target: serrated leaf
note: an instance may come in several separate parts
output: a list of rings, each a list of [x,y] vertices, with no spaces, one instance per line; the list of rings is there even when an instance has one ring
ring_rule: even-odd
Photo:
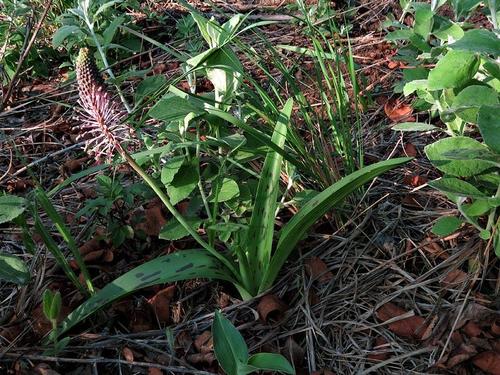
[[[442,237],[447,236],[453,233],[461,227],[462,221],[456,217],[452,216],[443,216],[437,220],[433,226],[431,231],[435,234]]]
[[[0,224],[2,224],[13,220],[23,213],[26,208],[26,201],[24,198],[12,195],[0,195]]]
[[[173,241],[178,240],[185,237],[189,235],[189,232],[173,217],[167,224],[162,227],[159,236],[160,239]],[[191,228],[197,231],[203,221],[203,220],[199,218],[185,218],[185,220]]]
[[[490,168],[491,168],[491,163],[479,160],[472,159],[470,160],[454,160],[445,155],[449,152],[460,149],[471,149],[480,152],[488,152],[488,148],[476,140],[466,137],[451,137],[449,138],[445,138],[427,146],[424,149],[427,156],[433,165],[441,171],[447,174],[458,177],[470,177],[480,173]]]
[[[28,283],[30,279],[30,274],[28,269],[25,263],[21,259],[16,256],[1,253],[0,256],[0,280],[2,280],[20,285],[24,285]]]
[[[248,360],[248,348],[242,336],[229,320],[222,315],[219,311],[216,311],[212,327],[212,332],[214,344],[214,353],[222,369],[229,375],[240,375],[238,370],[242,365],[246,365]]]
[[[433,91],[442,89],[460,87],[467,83],[476,73],[479,67],[479,59],[473,52],[453,50],[447,53],[444,57],[439,60],[434,69],[431,70],[428,77],[428,88]]]

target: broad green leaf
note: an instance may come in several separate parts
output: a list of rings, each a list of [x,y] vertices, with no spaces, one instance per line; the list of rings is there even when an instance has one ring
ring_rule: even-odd
[[[414,18],[415,16],[414,28],[414,32],[422,37],[426,40],[428,38],[433,26],[433,19],[434,13],[431,9],[430,5],[425,3],[414,3],[415,9],[416,7]]]
[[[439,128],[433,125],[425,123],[417,122],[403,122],[405,123],[400,123],[392,127],[391,129],[397,131],[429,131],[439,129]]]
[[[484,141],[490,148],[498,154],[500,154],[500,106],[490,106],[486,105],[479,108],[478,119],[478,126]]]
[[[467,87],[460,91],[453,101],[452,108],[455,114],[463,120],[470,123],[477,123],[477,117],[479,109],[482,105],[489,106],[489,105],[493,106],[499,104],[498,94],[495,90],[489,87],[480,85],[473,85]],[[500,113],[500,108],[497,108],[497,114]]]
[[[123,17],[115,17],[109,25],[104,31],[103,34],[103,38],[106,45],[110,45],[112,42],[117,30],[121,24],[125,22],[125,18]]]
[[[56,48],[60,47],[63,42],[71,35],[84,35],[80,28],[81,27],[79,27],[75,25],[65,25],[61,27],[54,33],[54,34],[52,38],[52,43],[54,48]]]
[[[500,168],[500,155],[497,154],[491,151],[489,148],[486,147],[482,149],[474,148],[462,148],[454,149],[450,151],[444,153],[443,156],[451,160],[458,160],[462,161],[467,160],[477,160],[482,161],[488,164],[493,167],[494,166]]]
[[[420,79],[418,80],[411,81],[407,83],[406,83],[403,89],[403,93],[406,97],[407,96],[418,90],[426,90],[429,88],[428,85],[428,80],[426,79]]]
[[[199,180],[199,171],[198,160],[195,158],[188,163],[181,166],[181,167],[171,182],[167,187],[167,191],[172,204],[174,205],[187,198],[197,185]]]
[[[450,193],[460,196],[465,197],[470,197],[477,198],[486,197],[486,195],[479,190],[473,185],[465,181],[452,177],[445,177],[438,180],[428,182],[428,185],[443,192]]]
[[[458,40],[464,36],[464,31],[457,23],[453,22],[448,18],[439,16],[434,16],[434,23],[435,21],[434,28],[432,34],[438,38],[444,41],[454,40]]]
[[[473,29],[466,31],[463,37],[457,41],[447,46],[454,50],[466,51],[492,55],[496,58],[500,53],[500,39],[491,31],[481,28],[483,29]]]
[[[214,344],[214,352],[219,364],[226,373],[228,375],[240,375],[239,368],[247,364],[248,358],[248,348],[242,336],[232,323],[218,311],[216,311],[212,327],[212,332]]]
[[[59,314],[61,308],[62,300],[60,292],[53,293],[53,297],[51,302],[50,311],[49,315],[47,317],[52,320],[56,320],[58,318]]]
[[[295,374],[295,370],[291,365],[286,358],[279,354],[265,353],[258,353],[250,357],[248,361],[248,365],[253,367],[262,371],[275,371],[282,372],[288,374]]]
[[[477,71],[479,66],[479,59],[473,52],[453,50],[447,53],[444,57],[439,60],[434,69],[430,71],[428,79],[428,87],[431,91],[449,88],[461,87],[471,79]]]
[[[388,33],[385,37],[386,40],[390,41],[405,40],[409,40],[412,35],[413,35],[413,31],[409,29],[404,29],[400,30],[396,30]]]
[[[467,206],[463,205],[465,206],[463,208],[467,215],[472,217],[479,216],[483,215],[490,211],[491,209],[492,208],[487,200],[477,199],[479,200],[476,200],[471,204]]]
[[[94,18],[96,19],[99,14],[106,11],[109,8],[115,5],[116,4],[120,3],[124,0],[111,0],[101,5],[93,15]]]
[[[5,281],[17,284],[24,285],[28,283],[30,279],[30,274],[28,269],[25,263],[20,258],[16,256],[3,253],[0,253],[0,279]]]
[[[166,225],[163,226],[159,234],[159,238],[165,240],[169,240],[173,241],[178,240],[187,236],[189,236],[189,233],[175,218],[171,218]],[[194,230],[198,230],[203,220],[199,218],[185,218],[185,220]]]
[[[452,176],[463,177],[469,177],[480,173],[490,168],[492,163],[474,159],[468,160],[454,160],[445,155],[449,152],[460,149],[472,149],[472,150],[488,152],[488,148],[479,142],[468,137],[451,137],[442,139],[432,144],[426,146],[424,150],[427,156],[433,165],[441,171]]]
[[[447,236],[453,233],[461,227],[462,222],[459,218],[452,216],[443,216],[436,221],[431,230],[435,234],[439,236]]]
[[[264,292],[271,287],[281,268],[297,244],[312,225],[334,206],[340,203],[347,197],[363,185],[381,174],[410,161],[413,158],[397,158],[379,162],[362,168],[344,177],[308,201],[292,218],[281,230],[278,245],[271,259],[270,265],[262,281],[259,292]]]
[[[135,94],[135,100],[136,104],[142,101],[146,97],[154,93],[166,84],[166,79],[164,75],[156,75],[150,76],[145,78],[137,87]]]
[[[2,224],[13,220],[23,213],[26,208],[26,201],[24,198],[12,195],[0,195],[0,224]]]
[[[171,94],[168,94],[152,107],[148,113],[150,117],[167,122],[184,119],[188,114],[192,113],[197,116],[203,115],[205,113],[204,109],[197,106],[188,100]]]
[[[135,268],[108,284],[76,309],[63,321],[58,332],[59,336],[106,305],[128,294],[149,286],[194,278],[201,278],[218,279],[233,282],[229,272],[219,261],[204,250],[187,250],[179,251],[169,255],[163,256],[147,262]]]
[[[183,164],[185,160],[185,156],[181,155],[182,156],[175,156],[167,160],[163,166],[161,172],[161,181],[166,187],[171,183],[175,176],[179,171]]]
[[[249,262],[255,266],[254,272],[260,277],[267,267],[270,261],[274,231],[275,218],[279,188],[281,168],[283,157],[271,149],[267,154],[262,171],[255,199],[255,205],[253,211],[247,236],[247,250]],[[272,142],[282,149],[286,139],[287,130],[293,106],[293,100],[289,99],[284,106],[280,114],[272,136]]]
[[[218,189],[218,192],[212,192],[209,198],[211,203],[215,201],[217,197],[217,202],[225,202],[239,196],[240,193],[238,184],[232,179],[228,178],[224,178],[221,185]]]
[[[44,292],[42,302],[43,312],[46,318],[50,319],[50,312],[53,298],[53,294],[51,290],[50,289],[46,289]]]

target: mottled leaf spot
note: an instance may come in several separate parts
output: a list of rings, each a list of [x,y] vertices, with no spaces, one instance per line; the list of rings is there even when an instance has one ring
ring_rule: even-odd
[[[176,270],[176,273],[182,272],[188,269],[193,267],[195,265],[192,263],[190,263]]]

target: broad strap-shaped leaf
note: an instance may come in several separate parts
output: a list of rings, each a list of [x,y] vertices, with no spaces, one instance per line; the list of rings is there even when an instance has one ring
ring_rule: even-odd
[[[26,208],[26,201],[24,198],[12,195],[0,195],[0,224],[2,224],[15,219],[17,217],[22,213],[23,213]]]
[[[219,279],[234,282],[230,271],[225,268],[217,259],[206,252],[205,250],[200,249],[198,250],[189,250],[181,251],[168,255],[159,257],[143,264],[135,268],[108,284],[102,289],[72,312],[63,322],[58,332],[59,336],[104,306],[120,298],[137,290],[154,285],[195,278]]]
[[[246,245],[249,263],[254,266],[255,275],[259,280],[267,267],[271,256],[275,217],[277,205],[277,199],[279,191],[279,182],[283,157],[273,150],[269,150],[266,157],[262,171],[255,198],[255,202],[246,241]],[[272,138],[272,142],[282,149],[286,140],[287,128],[290,118],[293,105],[293,101],[290,98],[286,103],[281,113],[274,130]]]
[[[218,311],[216,311],[212,327],[212,332],[214,343],[214,353],[220,365],[227,375],[240,375],[240,369],[246,365],[248,360],[248,348],[242,336],[232,323]]]
[[[341,202],[348,196],[364,184],[381,174],[403,164],[407,163],[412,158],[396,158],[390,160],[382,161],[363,168],[346,176],[323,191],[307,202],[288,223],[284,226],[280,232],[280,238],[275,252],[272,257],[270,265],[260,286],[259,293],[263,292],[271,286],[278,274],[278,273],[290,254],[309,228],[330,209]]]

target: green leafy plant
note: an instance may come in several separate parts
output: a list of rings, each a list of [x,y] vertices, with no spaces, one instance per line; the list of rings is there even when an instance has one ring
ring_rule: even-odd
[[[60,292],[58,291],[54,293],[50,289],[46,289],[43,295],[43,312],[45,316],[52,326],[52,330],[49,334],[49,339],[52,343],[52,348],[46,350],[44,355],[56,355],[62,351],[66,347],[69,342],[69,337],[66,337],[59,340],[57,332],[58,326],[58,320],[60,315],[61,309],[61,305],[62,301]]]
[[[223,316],[221,312],[216,311],[212,327],[212,332],[214,343],[214,349],[215,355],[220,365],[227,375],[244,375],[259,371],[274,371],[289,374],[295,374],[295,371],[288,361],[282,355],[270,353],[260,353],[250,356],[248,352],[248,348],[242,336],[239,332],[229,320]]]
[[[414,106],[428,109],[432,118],[436,114],[446,126],[446,131],[451,137],[442,139],[426,147],[425,152],[432,164],[444,174],[443,178],[430,182],[429,185],[442,192],[457,205],[460,217],[449,216],[440,218],[431,230],[438,235],[445,236],[454,232],[465,222],[475,227],[479,233],[495,250],[500,257],[500,243],[498,207],[500,203],[499,159],[500,147],[499,138],[500,124],[497,117],[500,112],[500,67],[498,60],[500,49],[498,30],[475,29],[465,30],[465,23],[457,21],[476,8],[480,2],[451,2],[456,16],[455,22],[437,15],[437,10],[445,1],[431,3],[408,3],[405,11],[414,13],[415,23],[413,27],[392,31],[387,38],[391,40],[408,40],[410,45],[399,50],[401,57],[416,67],[405,70],[404,78],[400,86],[405,95],[416,93],[418,99]],[[404,123],[393,128],[403,131],[435,131],[441,128],[425,123]],[[497,28],[495,2],[489,2],[490,17],[493,27]],[[422,52],[409,59],[403,55],[410,50]],[[481,135],[483,143],[473,138],[478,131]],[[423,66],[431,62],[436,64],[431,70]]]

